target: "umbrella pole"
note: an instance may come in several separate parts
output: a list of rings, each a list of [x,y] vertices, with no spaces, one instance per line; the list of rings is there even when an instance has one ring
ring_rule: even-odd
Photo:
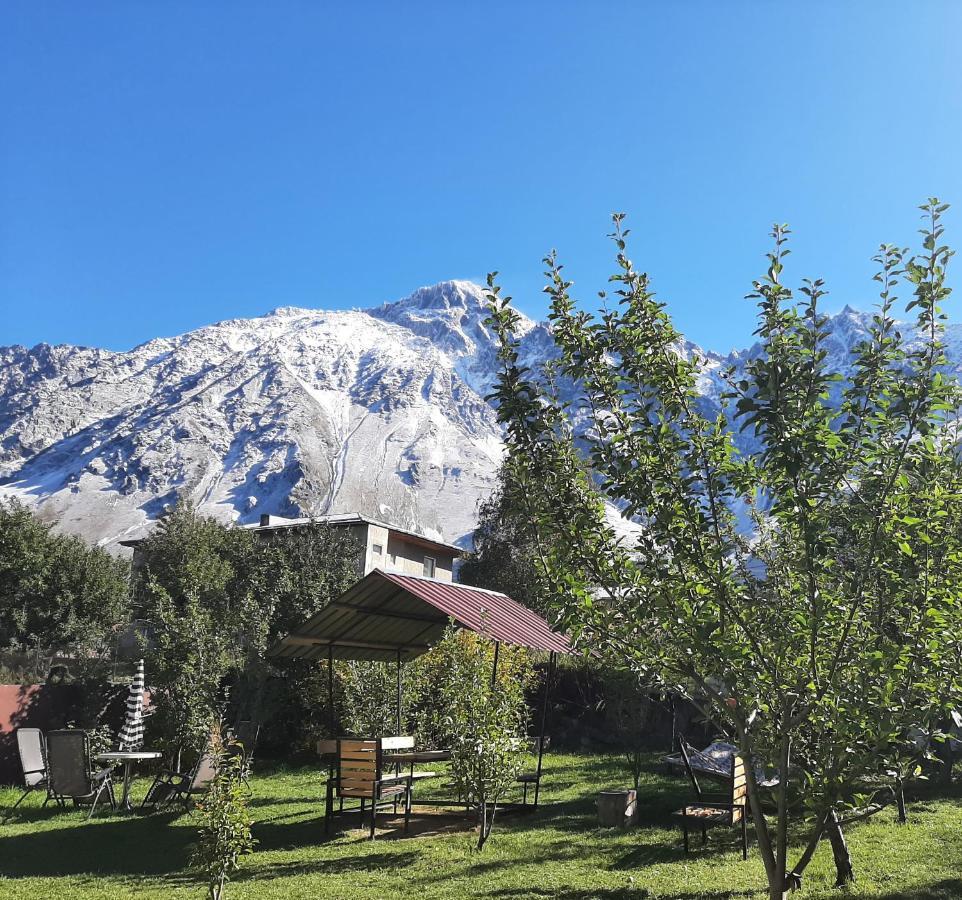
[[[547,709],[551,680],[554,672],[556,660],[556,652],[550,652],[549,661],[545,682],[541,715],[541,721],[535,786],[534,807],[538,806],[540,787],[540,780],[542,772],[542,762],[544,749]]]

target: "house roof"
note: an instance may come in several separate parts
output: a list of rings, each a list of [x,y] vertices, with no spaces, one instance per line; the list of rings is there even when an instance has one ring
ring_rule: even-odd
[[[567,637],[552,630],[542,617],[504,594],[454,583],[416,576],[394,574],[375,569],[346,592],[272,647],[268,655],[281,658],[324,659],[330,654],[339,659],[390,661],[415,658],[425,652],[440,639],[450,620],[463,627],[498,641],[544,651],[569,653],[573,650]]]
[[[266,532],[308,526],[315,523],[334,527],[366,524],[381,527],[411,539],[423,545],[444,549],[455,554],[463,553],[463,548],[380,520],[357,513],[346,513],[323,516],[312,518],[280,519],[275,523],[264,525],[254,523],[240,527],[260,532]]]
[[[428,549],[439,549],[457,556],[463,552],[463,548],[392,524],[356,513],[347,513],[308,518],[310,517],[288,519],[274,516],[269,517],[277,521],[264,525],[255,522],[238,527],[262,533],[267,533],[317,524],[335,527],[367,524],[384,528]],[[142,542],[144,537],[119,541],[122,546],[135,548]]]

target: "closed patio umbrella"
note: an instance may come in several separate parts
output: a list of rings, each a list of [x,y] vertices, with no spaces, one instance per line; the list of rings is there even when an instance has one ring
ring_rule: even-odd
[[[143,734],[144,730],[143,715],[143,696],[145,683],[144,660],[140,659],[137,664],[137,668],[129,689],[128,698],[126,704],[126,718],[119,734],[119,750],[132,751],[139,750],[143,745]]]

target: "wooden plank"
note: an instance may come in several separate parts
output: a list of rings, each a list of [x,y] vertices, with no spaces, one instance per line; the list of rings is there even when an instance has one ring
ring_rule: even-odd
[[[374,767],[377,763],[377,754],[372,752],[350,752],[346,753],[342,751],[339,757],[343,762],[365,764]]]
[[[377,747],[377,742],[369,740],[360,740],[352,739],[346,740],[342,739],[339,743],[340,750],[349,752],[366,751],[374,751]]]
[[[414,736],[389,736],[381,739],[381,745],[382,749],[387,750],[413,748],[415,744],[415,740]]]
[[[346,784],[350,783],[365,784],[371,784],[378,780],[375,773],[342,772],[340,776],[341,783]]]

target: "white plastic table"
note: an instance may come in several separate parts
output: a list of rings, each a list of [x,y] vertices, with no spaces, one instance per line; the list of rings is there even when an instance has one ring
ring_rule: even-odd
[[[156,751],[110,751],[95,755],[97,760],[110,763],[124,763],[124,775],[121,807],[128,812],[132,811],[133,807],[130,801],[130,788],[131,772],[133,764],[140,761],[159,759],[163,755]]]

